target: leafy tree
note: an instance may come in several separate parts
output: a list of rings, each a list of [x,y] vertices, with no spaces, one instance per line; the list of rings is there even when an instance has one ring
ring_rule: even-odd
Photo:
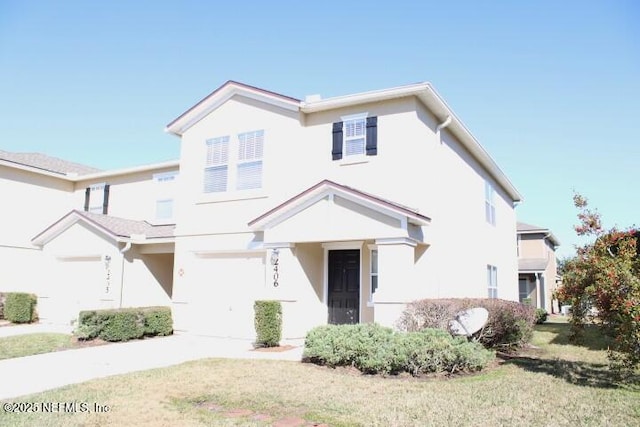
[[[640,258],[638,254],[638,239],[640,232],[634,228],[619,230],[615,228],[605,230],[602,226],[600,215],[597,211],[588,209],[587,199],[576,193],[573,198],[574,204],[579,211],[578,216],[579,224],[574,227],[579,236],[589,236],[594,238],[594,242],[577,248],[577,255],[563,264],[563,283],[558,292],[558,297],[572,305],[572,339],[576,340],[580,339],[586,323],[593,321],[602,327],[606,333],[614,337],[614,343],[608,354],[611,366],[619,371],[636,369],[640,364]]]

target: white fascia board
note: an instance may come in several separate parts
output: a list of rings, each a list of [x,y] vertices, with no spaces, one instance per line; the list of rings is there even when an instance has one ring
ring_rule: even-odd
[[[416,84],[398,87],[343,96],[329,98],[322,100],[308,103],[302,102],[301,111],[305,113],[312,113],[371,102],[378,102],[391,99],[409,96],[415,96],[426,89],[429,85],[428,83],[420,83]]]
[[[62,180],[71,181],[70,175],[49,171],[45,169],[35,167],[15,162],[0,159],[0,165],[15,169],[21,170],[34,173],[41,175],[57,178]]]
[[[283,109],[291,111],[299,111],[299,103],[282,99],[248,88],[229,85],[207,98],[182,117],[165,128],[165,132],[180,136],[192,126],[206,116],[226,102],[235,95],[241,96],[270,104]]]
[[[169,168],[179,168],[180,164],[180,160],[173,160],[164,162],[127,168],[119,169],[108,171],[103,171],[89,174],[73,176],[74,177],[67,177],[68,180],[75,182],[105,178],[122,175],[126,175],[131,174],[151,171]]]
[[[510,197],[515,202],[520,202],[523,200],[521,195],[484,148],[457,116],[444,100],[430,84],[426,84],[424,90],[419,93],[418,97],[427,108],[439,119],[444,121],[447,116],[451,116],[452,120],[450,125],[447,127],[462,143],[465,147],[472,155],[489,173]]]

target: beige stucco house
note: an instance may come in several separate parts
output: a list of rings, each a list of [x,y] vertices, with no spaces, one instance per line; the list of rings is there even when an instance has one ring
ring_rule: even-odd
[[[254,339],[253,304],[256,299],[275,299],[283,303],[284,338],[302,337],[312,326],[328,323],[376,322],[393,326],[406,303],[422,297],[487,297],[519,300],[515,205],[522,197],[484,149],[429,83],[424,83],[325,99],[317,95],[300,100],[230,80],[166,126],[166,131],[181,139],[180,161],[112,172],[89,171],[57,178],[66,204],[48,215],[25,244],[43,256],[45,269],[58,279],[48,281],[50,299],[64,300],[63,295],[90,294],[64,313],[73,313],[76,307],[171,304],[176,329],[201,334]],[[87,285],[100,283],[89,291]]]
[[[36,153],[12,153],[0,150],[0,189],[10,203],[4,205],[0,234],[0,252],[3,267],[0,271],[0,291],[33,291],[38,297],[38,310],[41,320],[49,322],[68,323],[76,319],[79,310],[89,308],[111,308],[142,305],[170,305],[173,275],[173,218],[171,206],[176,191],[175,184],[178,168],[177,161],[112,171],[103,171]]]
[[[555,250],[560,244],[558,240],[549,229],[529,224],[518,222],[517,227],[518,259],[519,271],[518,278],[519,302],[529,301],[535,308],[543,308],[550,312],[558,312],[557,306],[554,310],[552,303],[552,295],[557,286],[558,278]]]

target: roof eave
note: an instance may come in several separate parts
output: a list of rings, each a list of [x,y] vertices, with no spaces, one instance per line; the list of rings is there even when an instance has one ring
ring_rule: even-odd
[[[404,97],[415,96],[439,119],[443,121],[450,115],[452,121],[448,129],[457,136],[465,147],[472,155],[489,173],[504,190],[514,203],[523,201],[522,196],[479,142],[471,133],[429,82],[424,82],[405,86],[332,98],[308,103],[303,102],[300,109],[304,113],[312,113],[367,103],[377,102]]]
[[[180,136],[192,126],[232,97],[238,95],[264,102],[291,111],[299,111],[301,101],[294,98],[279,94],[259,88],[234,81],[228,81],[197,103],[171,122],[165,128],[165,132]]]

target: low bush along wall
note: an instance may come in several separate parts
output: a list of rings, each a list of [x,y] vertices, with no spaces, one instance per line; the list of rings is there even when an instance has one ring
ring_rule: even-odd
[[[474,334],[474,338],[488,348],[497,348],[504,349],[522,347],[531,339],[536,318],[535,309],[529,305],[516,302],[497,299],[426,299],[413,302],[407,305],[398,322],[398,327],[405,331],[418,331],[430,328],[449,330],[449,323],[460,311],[474,307],[483,307],[489,311],[489,317],[487,323],[482,330]]]
[[[314,328],[306,335],[303,361],[334,367],[339,366],[353,366],[365,373],[395,374],[402,372],[408,372],[415,376],[431,373],[474,371],[481,370],[494,358],[494,353],[483,348],[481,344],[469,341],[464,337],[454,337],[444,330],[426,329],[416,332],[396,332],[391,329],[375,324],[359,324],[355,325],[325,325]]]
[[[165,336],[173,333],[173,324],[170,307],[141,307],[139,308],[132,308],[101,310],[89,310],[80,312],[79,319],[79,324],[76,330],[76,335],[79,339],[88,340],[98,338],[108,341],[125,341],[141,338],[145,336]]]
[[[8,293],[0,294],[0,317],[14,323],[29,323],[37,321],[38,319],[36,307],[37,303],[37,298],[34,294],[14,292],[10,292]]]

